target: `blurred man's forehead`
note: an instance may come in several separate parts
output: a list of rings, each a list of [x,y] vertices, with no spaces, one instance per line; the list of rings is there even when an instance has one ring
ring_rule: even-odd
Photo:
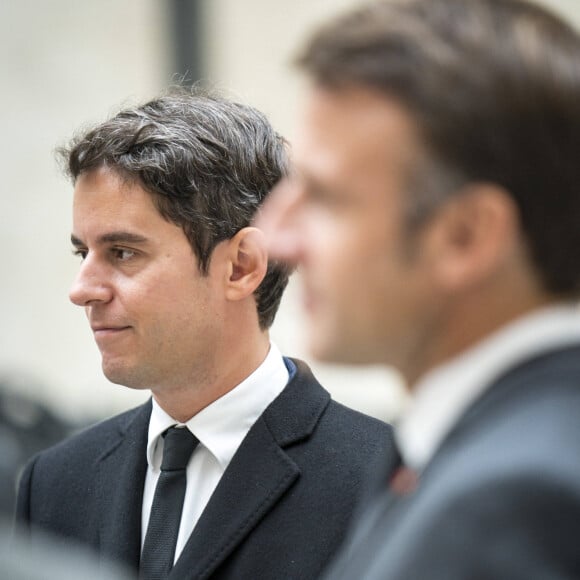
[[[394,100],[378,92],[361,87],[353,87],[336,91],[318,87],[312,87],[306,97],[304,109],[293,146],[293,158],[297,174],[314,185],[321,185],[328,180],[339,180],[355,173],[364,173],[387,179],[392,172],[401,173],[416,160],[418,148],[418,133],[415,122],[407,111]]]

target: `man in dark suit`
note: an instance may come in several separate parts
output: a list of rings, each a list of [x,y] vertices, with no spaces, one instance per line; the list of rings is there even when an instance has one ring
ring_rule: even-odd
[[[295,154],[296,171],[269,201],[259,224],[269,232],[273,256],[301,264],[309,318],[311,351],[323,360],[391,364],[401,370],[409,385],[411,400],[395,432],[404,464],[394,471],[386,466],[343,554],[327,572],[328,579],[448,580],[580,578],[580,318],[577,301],[580,290],[580,57],[580,38],[572,28],[540,7],[518,0],[390,0],[364,7],[329,24],[315,35],[298,60],[313,78]]]
[[[35,528],[81,542],[97,550],[104,558],[140,568],[140,578],[304,579],[317,577],[343,538],[369,465],[390,450],[390,430],[382,423],[335,404],[302,362],[283,357],[267,335],[289,275],[285,266],[269,262],[263,234],[250,223],[267,193],[286,170],[285,144],[258,111],[208,94],[173,94],[123,112],[77,138],[62,154],[75,185],[72,242],[82,262],[69,297],[85,310],[101,354],[104,373],[113,382],[153,392],[152,401],[91,428],[34,458],[22,475],[18,505],[19,520]]]

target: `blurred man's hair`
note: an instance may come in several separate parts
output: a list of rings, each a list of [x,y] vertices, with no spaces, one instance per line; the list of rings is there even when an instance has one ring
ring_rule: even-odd
[[[73,139],[69,146],[58,151],[73,182],[82,174],[106,166],[124,180],[137,183],[150,193],[161,215],[183,229],[198,260],[201,273],[207,275],[213,250],[220,242],[231,238],[240,230],[249,225],[267,194],[288,170],[286,143],[273,129],[264,115],[252,107],[232,102],[219,96],[195,89],[191,92],[175,89],[172,93],[153,100],[141,106],[125,109],[107,121]],[[288,279],[288,266],[270,262],[265,278],[255,293],[260,325],[264,330],[272,324]]]
[[[409,225],[417,227],[428,219],[445,199],[468,183],[483,182],[499,185],[512,197],[518,208],[523,232],[527,240],[529,252],[545,289],[556,294],[574,296],[580,293],[580,260],[576,251],[580,246],[580,39],[576,32],[559,18],[532,3],[515,0],[389,0],[365,6],[329,24],[315,33],[297,60],[319,86],[335,91],[355,87],[374,90],[402,106],[415,120],[424,148],[423,164],[413,168],[409,180]]]

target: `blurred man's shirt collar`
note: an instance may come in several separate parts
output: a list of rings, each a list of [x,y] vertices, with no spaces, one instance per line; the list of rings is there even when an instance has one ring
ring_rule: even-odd
[[[565,304],[541,309],[520,318],[499,330],[449,362],[432,370],[419,381],[415,387],[409,406],[400,421],[396,430],[396,439],[405,464],[420,471],[427,464],[447,434],[467,408],[506,371],[525,360],[548,350],[580,343],[580,310],[577,305]]]

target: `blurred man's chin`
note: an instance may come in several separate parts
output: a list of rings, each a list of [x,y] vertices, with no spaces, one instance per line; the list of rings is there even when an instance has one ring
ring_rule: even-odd
[[[309,346],[309,350],[313,358],[321,362],[339,364],[351,364],[350,349],[348,345],[340,343],[333,339],[331,340],[321,338],[317,339],[315,338],[310,341]]]
[[[348,341],[337,342],[336,340],[311,340],[308,350],[313,358],[324,363],[354,365],[367,365],[384,364],[384,360],[378,356],[374,349],[361,347],[361,345]]]
[[[314,340],[311,338],[308,345],[308,350],[311,356],[315,359],[322,362],[337,362],[333,357],[333,350],[329,348],[329,345],[319,340]]]

